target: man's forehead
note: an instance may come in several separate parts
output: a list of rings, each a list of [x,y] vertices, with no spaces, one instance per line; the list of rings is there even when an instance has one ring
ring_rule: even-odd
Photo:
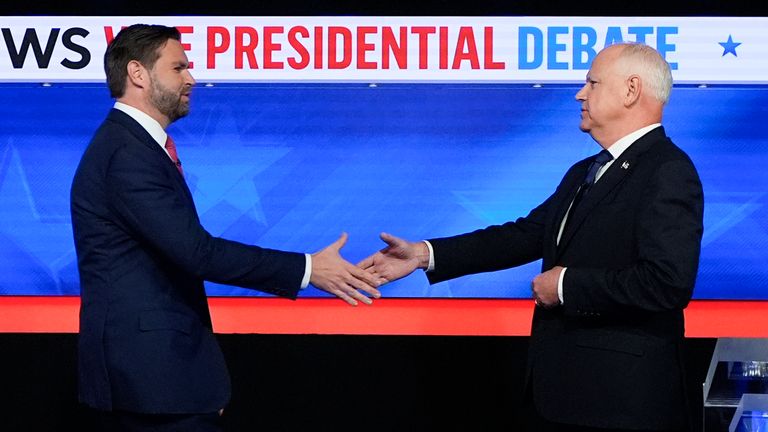
[[[586,78],[588,81],[597,77],[601,74],[601,66],[599,62],[598,62],[596,58],[592,63],[589,70],[588,70],[586,74]]]
[[[167,61],[174,62],[188,63],[187,57],[183,48],[180,42],[174,39],[169,39],[160,49],[160,59]]]
[[[587,73],[587,79],[593,78],[598,75],[602,74],[609,66],[610,60],[613,55],[612,51],[610,46],[597,54],[597,55],[593,60],[589,70]]]

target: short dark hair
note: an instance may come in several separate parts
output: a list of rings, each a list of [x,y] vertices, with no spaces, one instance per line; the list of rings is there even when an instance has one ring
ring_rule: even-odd
[[[104,58],[104,65],[108,87],[113,98],[119,98],[124,95],[127,76],[127,64],[134,59],[150,70],[160,56],[159,51],[170,39],[181,41],[180,32],[174,27],[168,27],[159,25],[135,24],[121,30],[107,48]]]

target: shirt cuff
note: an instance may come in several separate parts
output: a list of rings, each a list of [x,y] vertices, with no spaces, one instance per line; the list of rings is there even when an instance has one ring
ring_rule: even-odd
[[[559,276],[557,290],[558,288],[558,297],[561,304],[563,303],[563,286],[564,276],[567,269],[568,268],[563,268]]]
[[[425,240],[422,241],[426,244],[429,251],[429,261],[428,268],[424,271],[429,272],[433,271],[435,267],[434,258],[434,251],[432,246],[429,241]]]
[[[305,253],[305,267],[304,276],[301,283],[300,289],[304,289],[308,287],[311,276],[312,270],[312,259],[310,254]]]

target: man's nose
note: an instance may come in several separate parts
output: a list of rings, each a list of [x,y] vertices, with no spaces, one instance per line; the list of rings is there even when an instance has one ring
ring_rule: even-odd
[[[193,77],[191,73],[187,68],[186,72],[187,76],[186,79],[186,83],[191,86],[193,86],[196,84],[196,80]]]
[[[586,99],[586,84],[576,93],[575,98],[578,101],[582,101]]]

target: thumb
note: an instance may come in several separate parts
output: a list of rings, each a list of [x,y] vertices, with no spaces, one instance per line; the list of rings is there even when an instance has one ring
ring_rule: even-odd
[[[380,235],[381,240],[385,242],[388,246],[393,247],[395,247],[405,242],[404,240],[392,235],[385,232],[382,232]]]
[[[346,243],[348,239],[348,234],[344,231],[339,238],[333,243],[329,246],[329,249],[333,249],[337,251],[339,251]]]

